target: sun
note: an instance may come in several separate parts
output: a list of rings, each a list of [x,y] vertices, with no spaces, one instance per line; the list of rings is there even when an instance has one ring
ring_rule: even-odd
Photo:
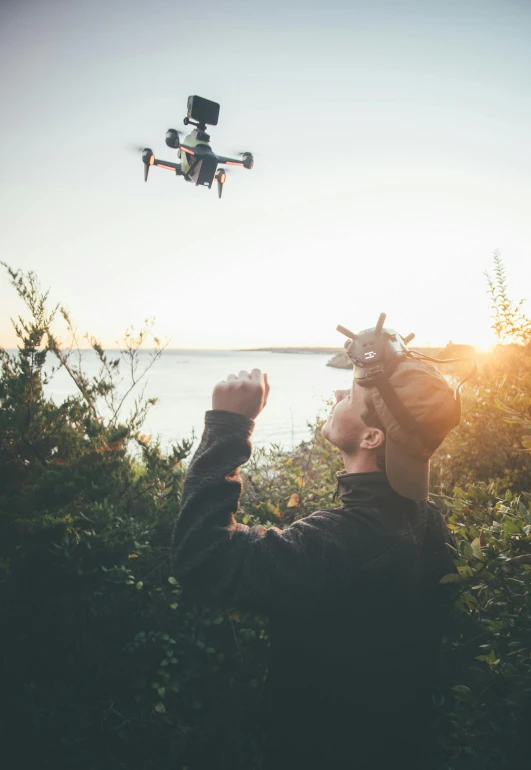
[[[487,342],[476,344],[473,346],[478,353],[489,353],[493,351],[495,347],[498,343],[497,339],[496,341]]]
[[[483,335],[474,342],[473,346],[478,353],[489,353],[493,351],[496,346],[500,343],[500,341],[493,331]]]

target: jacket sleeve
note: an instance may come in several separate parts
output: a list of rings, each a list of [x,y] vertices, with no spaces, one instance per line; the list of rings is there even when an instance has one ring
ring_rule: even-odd
[[[326,590],[325,578],[333,564],[335,551],[342,546],[339,538],[334,538],[332,522],[328,513],[315,513],[283,530],[273,527],[243,525],[234,521],[243,487],[238,468],[249,459],[252,450],[250,440],[255,421],[242,415],[219,410],[210,410],[205,415],[205,428],[200,445],[191,462],[184,483],[180,513],[174,529],[172,541],[173,570],[176,578],[195,597],[206,602],[246,608],[265,612],[273,608],[280,609],[307,602],[309,597]]]

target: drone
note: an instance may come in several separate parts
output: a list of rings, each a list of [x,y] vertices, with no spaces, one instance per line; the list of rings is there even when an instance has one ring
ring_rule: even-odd
[[[187,182],[195,182],[195,186],[207,186],[210,190],[215,180],[218,186],[218,197],[221,198],[224,185],[226,181],[226,170],[217,166],[237,166],[252,170],[254,163],[252,152],[244,152],[240,154],[241,159],[226,157],[215,154],[210,147],[210,137],[206,130],[207,125],[217,126],[220,108],[219,104],[199,96],[188,96],[187,115],[183,121],[185,125],[193,125],[194,129],[180,142],[180,132],[171,128],[167,130],[165,140],[168,147],[176,150],[181,163],[174,163],[157,159],[150,148],[143,148],[142,159],[144,166],[144,181],[147,181],[150,167],[155,166],[172,171],[178,176],[182,176]]]

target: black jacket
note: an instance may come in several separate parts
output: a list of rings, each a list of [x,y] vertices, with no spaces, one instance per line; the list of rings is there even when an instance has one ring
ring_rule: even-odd
[[[271,625],[271,659],[264,704],[272,723],[280,730],[288,714],[303,713],[321,721],[335,710],[353,709],[352,713],[396,713],[428,704],[448,607],[445,586],[439,583],[442,576],[455,570],[448,544],[452,542],[441,513],[430,501],[415,503],[394,493],[383,472],[337,475],[341,507],[316,512],[284,529],[246,526],[234,520],[243,486],[238,469],[251,455],[250,436],[255,422],[243,416],[225,411],[206,412],[204,437],[190,465],[184,484],[181,510],[173,536],[174,571],[181,583],[210,604],[237,606],[269,614]]]

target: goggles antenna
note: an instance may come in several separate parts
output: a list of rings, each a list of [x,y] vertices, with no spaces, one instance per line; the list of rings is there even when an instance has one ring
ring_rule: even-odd
[[[380,337],[382,331],[383,325],[385,321],[386,315],[385,313],[381,313],[378,319],[374,332],[375,337],[378,338]]]

